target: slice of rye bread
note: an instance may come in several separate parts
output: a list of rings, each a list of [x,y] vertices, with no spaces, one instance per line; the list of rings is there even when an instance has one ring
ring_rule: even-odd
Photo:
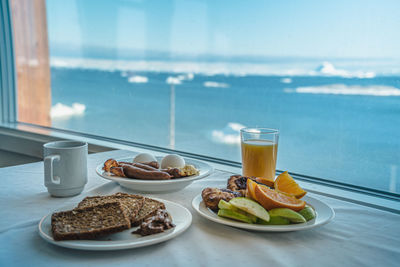
[[[141,224],[144,220],[156,214],[159,209],[165,209],[165,205],[161,202],[150,198],[145,197],[144,203],[136,218],[136,219],[132,224],[132,226],[137,226]]]
[[[116,194],[105,196],[100,196],[86,197],[79,203],[77,208],[81,208],[88,207],[111,202],[120,201],[128,210],[128,215],[132,224],[135,220],[144,203],[144,197],[142,196],[123,193],[116,193]]]
[[[131,227],[128,211],[121,202],[115,201],[94,206],[54,213],[52,214],[51,221],[53,239],[57,241],[64,240],[80,240],[95,239],[102,236],[122,231]]]

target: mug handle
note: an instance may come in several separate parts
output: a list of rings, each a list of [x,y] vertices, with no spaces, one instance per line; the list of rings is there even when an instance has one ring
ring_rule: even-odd
[[[60,177],[58,176],[54,176],[53,169],[53,162],[55,161],[59,161],[60,159],[60,155],[49,155],[44,158],[45,179],[45,183],[48,184],[52,184],[59,185],[60,183]]]

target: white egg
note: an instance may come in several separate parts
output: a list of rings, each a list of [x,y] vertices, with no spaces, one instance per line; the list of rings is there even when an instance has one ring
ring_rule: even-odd
[[[154,161],[157,161],[157,159],[152,155],[148,153],[141,153],[137,155],[136,155],[133,160],[134,163],[146,163]]]
[[[185,160],[180,156],[176,154],[169,154],[162,159],[161,163],[161,167],[162,169],[171,168],[183,168],[185,165]]]

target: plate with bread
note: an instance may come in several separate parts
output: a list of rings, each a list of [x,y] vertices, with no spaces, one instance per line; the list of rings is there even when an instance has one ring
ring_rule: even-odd
[[[116,193],[116,194],[104,196],[92,196],[84,198],[82,201],[74,205],[68,205],[48,214],[42,218],[38,226],[40,236],[48,242],[58,246],[75,249],[84,250],[116,250],[134,248],[146,246],[166,241],[175,237],[182,233],[191,225],[192,217],[191,213],[184,207],[176,203],[165,200],[124,193]]]
[[[175,154],[170,154],[163,157],[156,157],[147,153],[140,153],[133,157],[118,159],[109,159],[97,166],[96,171],[98,175],[105,179],[117,182],[122,186],[138,192],[153,192],[176,191],[182,189],[190,184],[194,181],[205,177],[212,173],[213,167],[205,162],[193,159],[185,158]]]

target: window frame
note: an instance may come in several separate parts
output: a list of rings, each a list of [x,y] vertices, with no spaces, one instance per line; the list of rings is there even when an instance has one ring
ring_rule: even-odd
[[[1,100],[0,117],[2,123],[7,123],[16,122],[17,118],[17,113],[16,106],[17,108],[16,93],[16,77],[14,61],[13,36],[10,0],[0,0],[0,74],[0,90]]]
[[[234,161],[181,151],[145,144],[85,133],[25,123],[18,121],[16,91],[17,89],[14,51],[13,46],[13,33],[11,13],[11,0],[0,0],[0,93],[1,102],[0,113],[0,149],[3,149],[37,157],[41,157],[41,147],[44,143],[55,140],[64,139],[75,139],[84,140],[91,144],[92,147],[91,152],[99,152],[113,149],[142,150],[164,153],[177,153],[183,156],[206,161],[218,165],[222,169],[238,173],[241,168],[241,163]],[[349,193],[355,195],[359,194],[395,203],[394,206],[400,206],[400,194],[345,183],[337,182],[318,177],[295,173],[291,173],[296,179],[314,188],[311,192],[316,192],[321,191],[321,188],[329,188],[322,191],[327,195],[333,196],[331,192],[339,190],[344,190]],[[400,207],[396,208],[386,208],[390,211],[397,210],[400,215]],[[27,146],[21,145],[20,140],[24,144],[30,144]],[[341,198],[349,199],[344,194]],[[283,171],[277,170],[278,175]],[[379,200],[375,203],[382,203]]]

